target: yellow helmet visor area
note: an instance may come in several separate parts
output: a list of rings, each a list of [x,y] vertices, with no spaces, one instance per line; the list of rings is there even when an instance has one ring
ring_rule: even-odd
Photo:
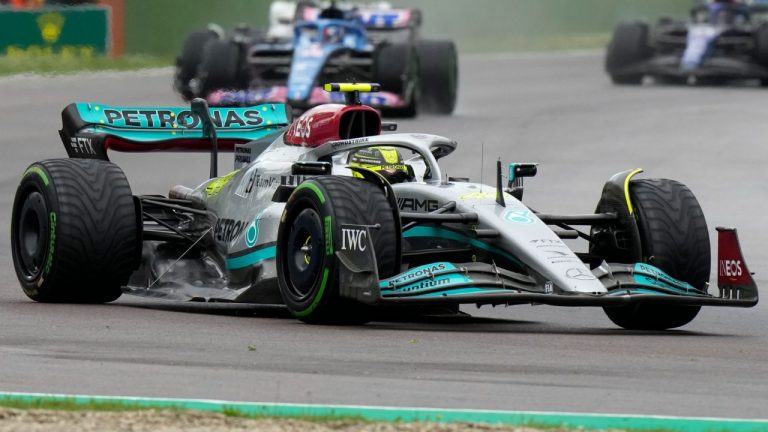
[[[374,171],[386,171],[388,172],[401,171],[409,175],[408,167],[404,164],[384,165],[375,165],[354,163],[350,163],[349,166],[356,166],[368,169]],[[353,172],[353,177],[363,178],[363,176],[357,172]]]
[[[404,164],[398,151],[395,147],[387,146],[378,146],[361,149],[349,155],[348,164],[351,166],[356,166],[379,172],[383,171],[391,173],[399,171],[409,175],[408,165]],[[358,177],[363,177],[359,173],[353,172],[353,176]]]

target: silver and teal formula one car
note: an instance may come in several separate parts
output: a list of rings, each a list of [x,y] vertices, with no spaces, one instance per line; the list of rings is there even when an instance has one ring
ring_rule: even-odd
[[[124,293],[180,300],[282,304],[297,318],[308,323],[366,323],[378,309],[396,306],[421,310],[435,306],[540,304],[602,307],[613,322],[626,329],[670,329],[692,321],[702,306],[752,307],[758,302],[758,291],[743,259],[734,229],[719,228],[718,293],[710,295],[710,232],[696,198],[686,186],[673,180],[635,178],[641,170],[624,171],[606,181],[594,214],[560,215],[538,212],[523,203],[523,178],[537,174],[536,163],[497,164],[496,185],[486,185],[445,177],[438,162],[458,148],[455,141],[438,135],[394,132],[396,125],[382,122],[377,110],[359,103],[359,92],[377,90],[376,84],[330,84],[326,90],[346,92],[347,104],[326,104],[311,109],[289,124],[284,105],[272,104],[238,108],[209,108],[203,99],[193,100],[191,108],[113,107],[90,103],[75,103],[64,109],[61,136],[70,158],[35,162],[24,172],[13,204],[12,249],[16,272],[26,295],[40,302],[110,302]],[[198,187],[172,186],[168,195],[135,196],[122,170],[108,159],[107,151],[211,151],[211,173]],[[215,170],[219,150],[233,151],[235,170],[221,177]],[[585,238],[589,250],[575,252],[563,239]]]

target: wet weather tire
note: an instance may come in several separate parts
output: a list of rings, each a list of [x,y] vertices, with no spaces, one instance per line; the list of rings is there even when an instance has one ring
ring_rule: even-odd
[[[650,30],[648,24],[641,22],[624,22],[617,25],[607,51],[605,67],[613,82],[618,85],[638,85],[642,83],[643,73],[630,72],[628,73],[622,70],[642,62],[650,58],[653,52],[648,42]]]
[[[702,210],[693,193],[684,185],[676,181],[664,179],[644,179],[630,181],[630,198],[635,211],[642,247],[643,261],[655,266],[677,279],[689,283],[695,287],[704,290],[710,275],[710,243],[706,221]],[[623,328],[634,330],[662,330],[680,327],[692,321],[700,310],[700,306],[688,306],[653,304],[649,303],[607,308],[603,308],[611,321]]]
[[[136,211],[131,190],[124,174],[119,167],[107,161],[84,159],[58,159],[34,163],[26,171],[17,190],[13,208],[11,231],[12,254],[16,272],[25,295],[39,302],[100,303],[113,301],[121,295],[121,289],[138,264],[140,244]]]
[[[241,51],[239,45],[231,41],[227,40],[216,39],[208,42],[203,51],[201,63],[199,67],[198,74],[201,97],[207,97],[211,92],[221,89],[238,89],[245,88],[246,84],[243,73],[240,68],[241,62]]]
[[[190,100],[196,96],[191,86],[191,81],[196,78],[199,66],[202,60],[203,50],[208,42],[218,38],[216,33],[209,30],[203,31],[194,31],[188,34],[183,44],[181,53],[176,62],[174,86],[178,93],[186,100]]]
[[[277,268],[280,294],[292,315],[307,323],[322,324],[362,324],[373,319],[370,308],[339,295],[339,271],[341,266],[335,253],[342,243],[341,226],[346,224],[380,226],[370,230],[380,278],[392,276],[398,272],[400,264],[399,238],[400,234],[395,211],[381,188],[365,180],[349,177],[317,177],[302,183],[293,193],[287,203],[279,228],[277,244]]]
[[[407,44],[387,44],[379,46],[374,54],[373,81],[380,84],[383,91],[392,92],[404,98],[405,106],[398,108],[385,108],[381,111],[385,116],[398,117],[413,117],[417,115],[420,101],[419,81],[420,71],[420,65],[418,55],[414,45],[406,43]]]
[[[763,24],[755,31],[755,56],[758,63],[764,66],[768,66],[768,24]]]
[[[754,53],[757,63],[764,67],[768,67],[768,24],[762,24],[755,32],[755,53]],[[759,80],[762,87],[768,87],[768,78],[763,78]]]
[[[419,82],[421,87],[421,97],[422,107],[431,112],[448,115],[454,111],[457,99],[458,83],[458,60],[456,48],[452,41],[436,41],[424,40],[416,43],[417,52],[419,57],[420,71],[421,77]]]

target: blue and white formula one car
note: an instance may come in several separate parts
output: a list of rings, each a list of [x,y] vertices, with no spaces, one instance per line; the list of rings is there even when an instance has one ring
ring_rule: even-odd
[[[594,214],[559,215],[536,212],[523,203],[523,178],[537,174],[536,164],[510,163],[507,184],[503,185],[500,161],[495,185],[483,185],[444,177],[438,161],[454,152],[458,143],[442,136],[411,133],[380,134],[394,127],[382,123],[378,111],[359,103],[359,91],[377,90],[378,85],[332,84],[326,88],[348,93],[348,104],[326,104],[311,109],[289,125],[282,105],[270,104],[239,108],[208,108],[203,99],[192,101],[192,108],[130,108],[78,103],[64,109],[61,136],[70,158],[39,161],[26,168],[18,187],[12,214],[12,254],[19,282],[27,296],[41,302],[110,302],[125,293],[182,300],[284,304],[296,318],[309,323],[364,323],[372,319],[373,308],[537,304],[602,307],[613,322],[626,329],[669,329],[689,324],[703,306],[753,307],[758,301],[758,291],[741,254],[735,229],[719,228],[718,295],[709,295],[710,261],[709,230],[700,206],[689,188],[673,180],[635,178],[641,170],[624,171],[608,179]],[[172,186],[168,195],[134,196],[122,170],[108,159],[107,151],[212,151],[211,176],[196,187]],[[216,174],[218,149],[235,151],[235,170],[221,177]],[[575,252],[562,240],[579,236],[589,241],[589,251]],[[579,225],[592,227],[588,232],[572,228]]]
[[[618,25],[608,48],[606,59],[606,69],[614,83],[622,85],[640,84],[645,76],[650,76],[666,82],[686,83],[692,79],[698,83],[717,84],[732,80],[757,79],[763,86],[768,85],[768,6],[763,2],[747,2],[736,0],[714,0],[704,3],[699,1],[693,8],[688,22],[663,17],[654,27],[642,22],[626,22]]]
[[[209,104],[217,106],[242,106],[261,103],[285,102],[300,112],[318,104],[343,102],[343,97],[322,91],[321,83],[332,81],[379,82],[383,89],[379,93],[361,95],[364,103],[384,111],[388,115],[410,117],[423,110],[444,114],[452,113],[456,104],[458,85],[457,53],[453,42],[445,40],[427,40],[420,37],[421,15],[419,9],[395,9],[385,3],[359,5],[331,3],[324,8],[310,4],[294,5],[296,17],[291,38],[270,37],[269,34],[285,36],[282,31],[270,31],[266,37],[254,36],[252,31],[237,30],[230,36],[215,36],[215,32],[195,32],[190,35],[178,60],[175,85],[182,96],[207,98]],[[291,3],[278,1],[273,5],[273,13],[284,16]]]

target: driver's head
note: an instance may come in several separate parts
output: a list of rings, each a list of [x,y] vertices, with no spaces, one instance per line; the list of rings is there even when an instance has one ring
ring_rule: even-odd
[[[413,181],[414,177],[413,171],[408,165],[404,163],[400,154],[395,147],[387,146],[377,146],[375,147],[368,147],[351,152],[348,158],[348,164],[351,166],[356,166],[369,169],[376,172],[384,177],[391,183],[397,183],[409,181]],[[361,177],[359,173],[353,173],[354,176]]]
[[[716,25],[727,25],[735,23],[739,21],[748,19],[748,14],[743,3],[737,0],[711,0],[709,7],[709,23]]]
[[[324,19],[346,19],[344,11],[337,7],[336,2],[332,1],[330,5],[326,8],[321,11],[319,18]]]

